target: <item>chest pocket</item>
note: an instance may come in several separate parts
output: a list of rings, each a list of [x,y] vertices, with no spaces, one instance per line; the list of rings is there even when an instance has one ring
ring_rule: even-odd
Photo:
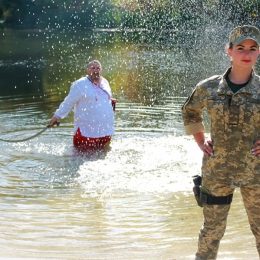
[[[244,113],[245,123],[250,124],[251,124],[255,127],[260,128],[260,99],[258,98],[252,97],[248,97],[247,99],[246,97],[246,102],[244,108]]]
[[[234,128],[241,127],[244,121],[245,116],[246,102],[245,97],[238,95],[228,96],[228,106],[227,112],[228,110],[227,123],[227,127],[231,128],[236,127]]]
[[[224,96],[219,96],[215,95],[217,96],[212,96],[208,97],[207,102],[207,110],[211,126],[212,130],[217,129],[223,129],[224,123],[225,111],[226,109],[225,108],[227,105],[227,98]]]

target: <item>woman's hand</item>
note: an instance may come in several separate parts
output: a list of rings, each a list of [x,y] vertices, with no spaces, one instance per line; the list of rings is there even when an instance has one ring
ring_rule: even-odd
[[[254,156],[260,157],[260,140],[257,140],[254,145],[251,151],[253,155],[256,155]]]
[[[204,142],[200,143],[198,143],[198,144],[200,148],[203,152],[205,156],[212,156],[213,154],[213,144],[211,140],[205,140]]]
[[[211,140],[205,140],[204,132],[199,132],[195,134],[194,133],[194,138],[196,141],[198,145],[203,152],[205,156],[212,156],[213,154],[213,144]]]

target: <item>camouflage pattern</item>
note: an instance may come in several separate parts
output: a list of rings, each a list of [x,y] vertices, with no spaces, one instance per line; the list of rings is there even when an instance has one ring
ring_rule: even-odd
[[[248,25],[243,25],[245,26],[239,26],[233,29],[230,34],[229,37],[229,43],[236,44],[238,44],[247,39],[251,39],[255,41],[259,46],[260,44],[260,33],[257,27]]]
[[[256,140],[260,140],[260,77],[253,72],[251,79],[247,85],[234,94],[229,88],[225,79],[226,71],[224,75],[217,75],[200,82],[185,103],[182,109],[184,123],[187,134],[194,134],[200,131],[204,131],[203,116],[203,112],[205,109],[210,121],[210,132],[213,143],[214,154],[210,157],[204,156],[202,163],[202,189],[206,192],[215,196],[226,196],[233,193],[235,188],[239,186],[243,198],[251,229],[256,239],[257,248],[260,256],[260,159],[251,153],[252,147]],[[203,209],[204,219],[204,224],[200,232],[198,250],[196,255],[196,259],[216,259],[219,243],[225,231],[227,216],[231,205],[204,205]]]

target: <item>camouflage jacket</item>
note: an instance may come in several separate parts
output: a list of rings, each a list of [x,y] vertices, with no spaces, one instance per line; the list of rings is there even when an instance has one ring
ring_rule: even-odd
[[[234,94],[229,88],[224,76],[228,73],[228,69],[223,75],[216,75],[198,83],[191,95],[188,98],[183,106],[182,111],[185,129],[187,134],[194,134],[204,130],[203,117],[203,111],[206,110],[210,123],[210,133],[213,143],[214,155],[203,159],[202,172],[204,174],[222,173],[223,174],[231,173],[242,174],[248,177],[252,177],[256,174],[260,175],[260,159],[253,155],[251,151],[254,142],[260,138],[260,77],[252,70],[252,76],[247,85]]]

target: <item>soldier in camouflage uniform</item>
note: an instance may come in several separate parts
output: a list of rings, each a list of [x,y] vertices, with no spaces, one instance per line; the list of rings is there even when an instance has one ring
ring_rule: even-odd
[[[230,33],[227,51],[231,61],[231,66],[224,74],[211,77],[198,83],[193,92],[185,103],[182,109],[184,123],[187,134],[193,135],[200,148],[204,153],[202,165],[202,172],[201,195],[200,199],[203,206],[204,223],[200,231],[198,247],[195,259],[216,259],[220,241],[224,234],[233,193],[235,188],[239,186],[252,232],[255,236],[258,253],[260,256],[260,78],[253,69],[259,55],[260,37],[260,30],[253,26],[245,25],[237,27]],[[205,140],[202,110],[206,110],[210,121],[210,140]]]

